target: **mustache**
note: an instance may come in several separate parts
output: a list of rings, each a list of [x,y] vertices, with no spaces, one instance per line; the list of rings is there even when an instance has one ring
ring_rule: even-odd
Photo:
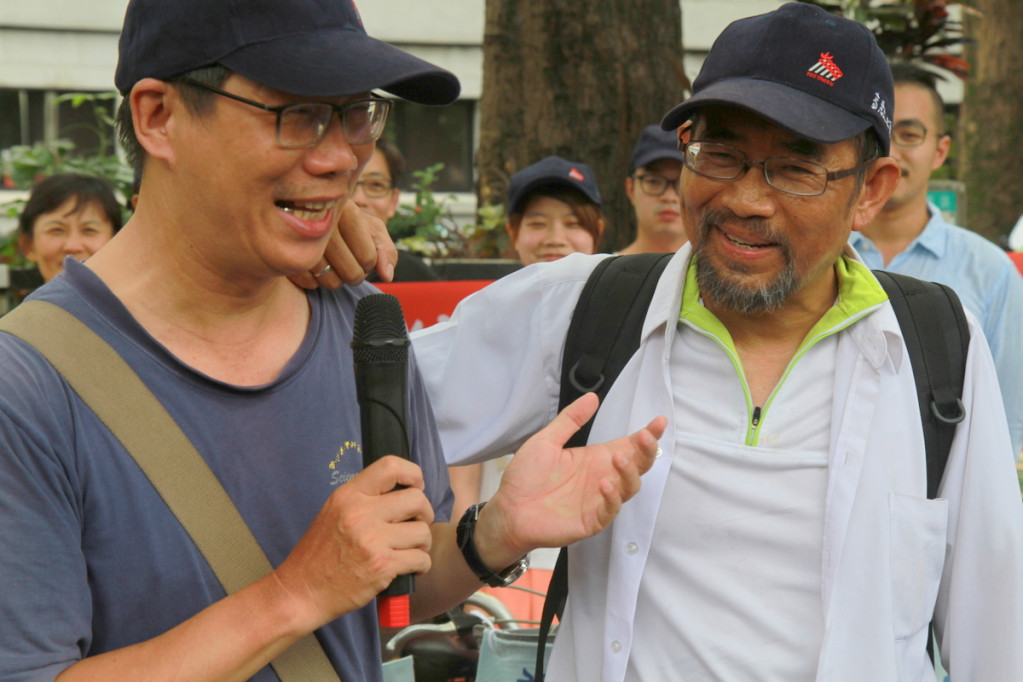
[[[768,221],[760,217],[740,218],[728,209],[718,208],[708,210],[699,218],[698,231],[701,237],[694,250],[697,270],[697,281],[701,296],[717,303],[723,307],[746,316],[779,309],[800,284],[795,267],[795,257],[788,238],[771,227]],[[767,280],[759,282],[743,282],[743,276],[748,273],[746,267],[739,263],[718,263],[712,258],[705,258],[709,234],[714,228],[726,225],[742,226],[745,235],[753,235],[752,240],[765,244],[769,243],[780,248],[784,264],[781,270]]]
[[[747,232],[753,234],[764,242],[777,243],[787,248],[787,241],[784,236],[772,228],[766,219],[759,217],[741,218],[732,211],[725,208],[714,208],[706,211],[700,218],[698,226],[701,236],[706,237],[713,229],[728,224],[739,225]]]

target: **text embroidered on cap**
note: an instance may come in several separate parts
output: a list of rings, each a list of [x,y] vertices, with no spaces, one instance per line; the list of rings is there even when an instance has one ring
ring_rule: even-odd
[[[892,120],[887,115],[887,102],[881,98],[881,94],[876,91],[871,105],[871,109],[877,112],[886,125],[890,134],[892,127]]]
[[[569,173],[569,177],[581,183],[585,178],[585,176],[575,168],[572,168]]]
[[[814,78],[832,87],[836,81],[843,76],[842,70],[837,66],[833,60],[833,56],[828,52],[820,53],[819,59],[807,72],[807,76]]]

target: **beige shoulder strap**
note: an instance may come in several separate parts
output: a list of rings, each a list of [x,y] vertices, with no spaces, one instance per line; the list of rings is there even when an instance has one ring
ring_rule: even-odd
[[[6,331],[33,346],[51,363],[133,457],[205,557],[228,595],[270,573],[272,566],[221,484],[175,421],[127,363],[107,343],[71,314],[50,302],[26,301],[0,319],[0,331]],[[340,680],[318,641],[309,633],[270,663],[282,682],[329,681]]]

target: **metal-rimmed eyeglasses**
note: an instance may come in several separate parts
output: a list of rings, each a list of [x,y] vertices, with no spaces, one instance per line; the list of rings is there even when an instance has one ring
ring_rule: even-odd
[[[753,166],[760,166],[768,185],[782,192],[799,196],[817,196],[823,194],[829,181],[840,179],[854,174],[875,160],[870,159],[852,168],[833,171],[813,162],[793,157],[773,157],[760,161],[752,161],[740,150],[728,144],[702,141],[694,141],[682,146],[684,166],[701,176],[718,180],[734,180],[740,178]]]
[[[360,180],[355,184],[356,188],[361,188],[366,197],[371,198],[381,198],[390,196],[394,184],[389,180],[381,178],[369,178],[364,180]]]
[[[902,121],[893,126],[891,133],[891,142],[902,147],[913,147],[920,146],[925,141],[928,132],[926,127],[921,123],[917,121]]]
[[[670,180],[661,176],[653,174],[647,174],[641,175],[635,174],[630,177],[637,181],[642,191],[649,196],[660,197],[670,187],[674,187],[677,193],[677,181]]]
[[[385,99],[372,97],[348,102],[338,105],[326,102],[303,102],[278,106],[270,106],[205,84],[188,77],[181,77],[179,82],[235,100],[276,115],[276,140],[281,147],[298,148],[315,146],[324,136],[336,111],[341,121],[345,137],[351,145],[368,144],[378,139],[383,132],[392,103]]]

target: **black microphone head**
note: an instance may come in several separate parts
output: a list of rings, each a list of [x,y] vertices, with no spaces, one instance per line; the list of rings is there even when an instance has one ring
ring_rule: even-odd
[[[372,362],[403,361],[407,359],[409,342],[405,320],[401,306],[397,298],[390,294],[378,293],[365,296],[358,301],[354,320],[352,346],[355,362],[367,361]]]

